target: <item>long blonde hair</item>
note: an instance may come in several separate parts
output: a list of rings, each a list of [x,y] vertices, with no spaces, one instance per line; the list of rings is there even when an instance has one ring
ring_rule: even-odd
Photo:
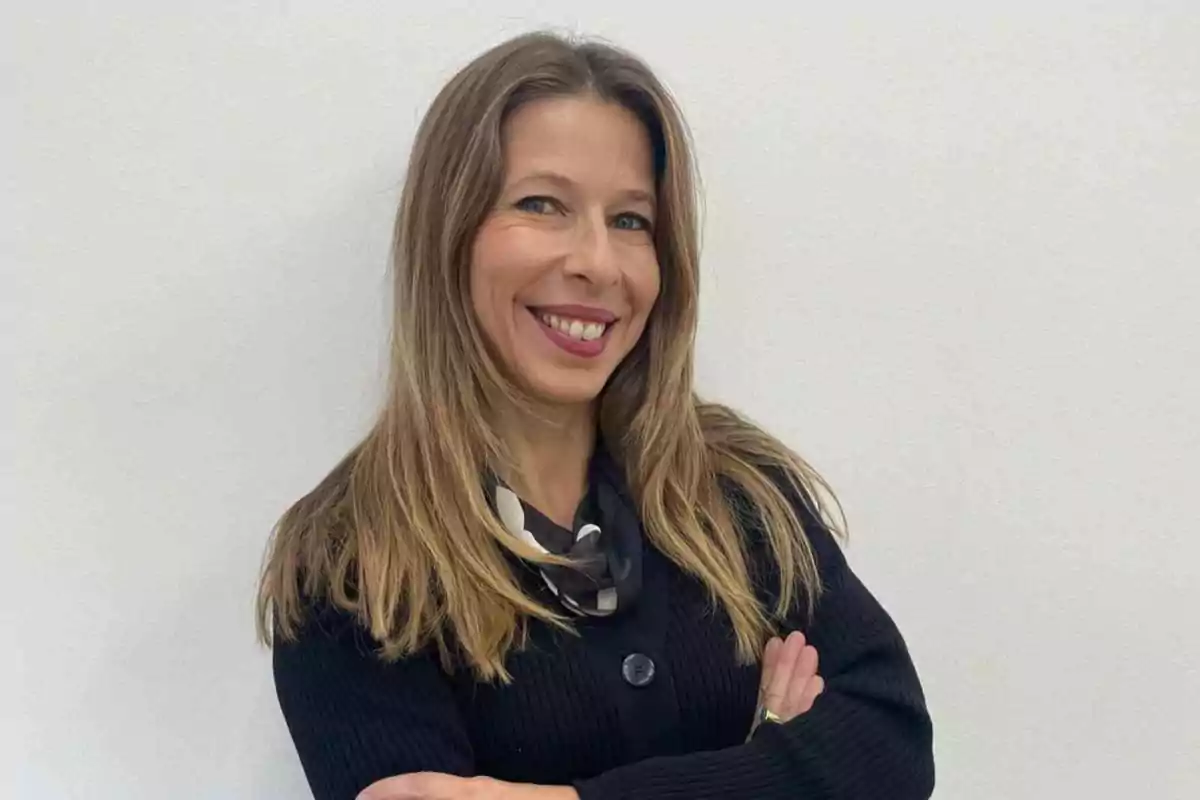
[[[658,199],[656,246],[662,277],[662,291],[641,340],[617,369],[598,400],[599,433],[626,473],[649,542],[702,583],[732,621],[739,660],[755,660],[777,617],[803,602],[811,607],[820,589],[813,553],[794,504],[801,497],[825,521],[829,487],[795,452],[725,407],[701,402],[693,392],[693,351],[699,291],[696,179],[688,131],[670,94],[641,60],[612,46],[535,32],[498,45],[461,70],[437,96],[417,132],[396,222],[394,241],[394,315],[388,399],[370,432],[316,488],[289,509],[277,524],[263,568],[258,601],[259,634],[264,641],[293,638],[314,602],[330,603],[355,615],[381,645],[381,656],[392,660],[424,650],[437,653],[447,670],[464,663],[482,680],[506,680],[505,655],[523,642],[530,619],[569,629],[565,616],[526,594],[506,554],[553,564],[507,533],[488,505],[481,476],[490,466],[512,463],[487,422],[503,403],[529,406],[529,399],[495,360],[470,309],[468,266],[473,239],[499,192],[503,176],[502,125],[515,108],[536,98],[589,93],[632,110],[645,125],[654,146]],[[748,537],[760,536],[779,573],[780,590],[773,608],[763,607],[749,573]]]

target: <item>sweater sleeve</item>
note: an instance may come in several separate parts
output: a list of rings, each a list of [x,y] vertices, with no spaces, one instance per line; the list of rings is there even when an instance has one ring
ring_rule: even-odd
[[[799,617],[791,621],[818,650],[825,689],[808,712],[784,724],[762,726],[748,743],[723,750],[652,759],[617,768],[574,785],[582,800],[715,800],[723,798],[830,800],[926,800],[933,792],[932,728],[918,678],[904,642],[891,618],[850,570],[837,543],[823,525],[802,510],[825,587],[810,625]]]
[[[403,773],[431,771],[467,776],[475,774],[472,747],[447,680],[432,656],[415,656],[390,665],[375,656],[369,635],[348,615],[327,608],[313,613],[294,641],[277,641],[273,657],[275,684],[280,706],[315,800],[348,800],[376,780]]]

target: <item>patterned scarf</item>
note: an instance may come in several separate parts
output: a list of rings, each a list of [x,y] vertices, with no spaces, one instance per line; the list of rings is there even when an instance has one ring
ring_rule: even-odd
[[[538,551],[569,557],[573,563],[571,567],[539,566],[542,579],[565,608],[579,616],[607,616],[631,606],[640,591],[642,575],[642,536],[641,525],[618,467],[599,445],[589,465],[588,489],[575,514],[573,529],[562,528],[493,477],[490,482],[495,510],[508,531]]]

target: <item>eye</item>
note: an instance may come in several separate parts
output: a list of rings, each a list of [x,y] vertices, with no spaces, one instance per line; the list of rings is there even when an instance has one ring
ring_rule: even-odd
[[[635,213],[628,212],[617,215],[614,219],[613,222],[614,227],[620,230],[639,231],[652,231],[653,225],[645,216]]]
[[[529,213],[541,215],[560,213],[562,210],[562,204],[553,197],[545,196],[529,196],[520,199],[514,203],[514,208]]]

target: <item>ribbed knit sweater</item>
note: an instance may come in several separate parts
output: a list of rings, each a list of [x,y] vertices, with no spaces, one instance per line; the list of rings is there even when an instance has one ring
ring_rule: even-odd
[[[510,685],[477,682],[466,668],[447,675],[432,655],[416,655],[389,665],[374,655],[377,645],[351,617],[328,608],[316,609],[296,641],[276,643],[273,667],[279,700],[315,800],[351,800],[366,786],[383,777],[421,771],[487,776],[515,782],[574,786],[583,800],[689,800],[802,798],[806,800],[910,800],[929,798],[933,787],[932,729],[920,685],[902,637],[888,615],[850,570],[834,538],[801,508],[825,588],[811,619],[797,611],[782,628],[801,629],[818,652],[825,689],[808,712],[784,724],[766,724],[746,743],[757,701],[760,667],[736,663],[731,624],[723,611],[712,606],[703,587],[646,543],[643,589],[635,607],[611,618],[579,621],[577,637],[533,622],[527,647],[509,656]],[[759,563],[755,573],[765,602],[774,596],[770,565]],[[641,671],[629,673],[629,656],[640,658]]]

